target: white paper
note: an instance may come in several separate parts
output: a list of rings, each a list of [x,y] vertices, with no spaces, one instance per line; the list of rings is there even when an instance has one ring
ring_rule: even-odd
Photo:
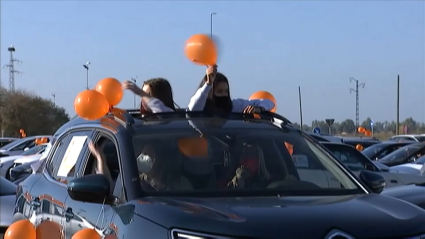
[[[307,168],[309,168],[309,161],[306,155],[292,155],[292,158],[296,167]]]
[[[87,136],[74,136],[69,144],[62,161],[58,171],[57,176],[62,177],[67,177],[68,174],[72,169],[75,165],[81,152],[85,142],[87,138]]]

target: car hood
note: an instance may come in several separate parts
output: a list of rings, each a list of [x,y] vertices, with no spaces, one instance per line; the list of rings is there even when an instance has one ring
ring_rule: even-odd
[[[386,172],[390,171],[390,167],[387,167],[389,166],[383,164],[379,162],[372,162],[382,171],[386,171]]]
[[[42,155],[43,154],[35,154],[33,155],[32,155],[21,157],[15,160],[14,163],[18,163],[22,164],[30,162],[39,160]]]
[[[410,185],[404,185],[396,187],[389,188],[385,188],[381,194],[384,195],[399,198],[404,198],[413,195],[424,194],[425,196],[425,186],[418,186],[414,184]]]
[[[174,228],[193,230],[200,232],[233,236],[252,237],[263,237],[268,234],[273,238],[280,238],[284,235],[291,235],[291,238],[323,238],[330,230],[337,228],[356,237],[362,238],[395,237],[425,233],[423,222],[425,218],[425,211],[416,206],[391,197],[374,194],[362,195],[314,197],[271,197],[237,198],[169,198],[148,197],[135,202],[136,214],[149,219],[169,229]],[[305,225],[309,225],[306,231]]]
[[[3,227],[8,226],[12,223],[13,219],[13,215],[15,203],[16,196],[14,195],[10,195],[6,196],[0,196],[0,207],[1,205],[0,212],[0,227]]]
[[[6,162],[13,161],[23,156],[19,155],[15,155],[17,156],[13,156],[1,157],[0,159],[0,163],[4,163]]]

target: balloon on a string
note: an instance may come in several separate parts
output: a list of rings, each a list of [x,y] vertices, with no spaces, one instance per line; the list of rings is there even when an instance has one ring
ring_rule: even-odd
[[[100,118],[106,115],[109,111],[110,106],[106,98],[100,93],[94,90],[85,90],[78,94],[74,101],[74,108],[78,116],[84,119],[89,120],[95,120]]]
[[[101,239],[100,235],[93,229],[85,228],[80,230],[73,235],[71,239]]]
[[[275,97],[269,92],[265,91],[258,91],[251,95],[251,98],[250,96],[249,100],[262,99],[267,99],[273,102],[275,106],[269,111],[271,112],[275,112],[277,108],[277,105]]]
[[[187,58],[191,61],[196,64],[203,65],[212,65],[216,64],[217,60],[217,47],[215,43],[210,36],[203,34],[197,34],[190,37],[186,42],[184,51]]]
[[[64,238],[63,235],[61,228],[61,225],[55,222],[54,222],[46,220],[37,226],[36,231],[36,238],[39,239],[59,239]]]
[[[95,88],[95,90],[104,95],[110,106],[114,106],[118,105],[121,101],[123,97],[123,91],[121,83],[118,80],[114,78],[109,77],[104,79],[103,79],[98,82]]]
[[[356,148],[358,151],[362,151],[364,148],[361,144],[357,144],[356,147]]]
[[[22,238],[29,239],[36,239],[36,230],[34,226],[29,220],[24,219],[16,222],[10,225],[6,231],[4,235],[4,239],[24,239]]]
[[[363,133],[368,137],[369,137],[373,134],[368,130],[367,130]]]

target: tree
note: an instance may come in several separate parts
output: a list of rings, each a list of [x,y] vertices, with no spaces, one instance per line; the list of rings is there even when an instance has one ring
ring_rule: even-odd
[[[56,106],[52,101],[44,99],[38,96],[25,91],[20,90],[13,92],[8,91],[4,89],[0,89],[0,130],[4,132],[4,135],[15,137],[19,136],[19,129],[24,129],[27,135],[51,135],[62,125],[70,119],[64,108]]]

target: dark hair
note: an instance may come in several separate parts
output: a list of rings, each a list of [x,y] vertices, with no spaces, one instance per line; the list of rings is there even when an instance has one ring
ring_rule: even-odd
[[[173,100],[173,96],[172,89],[170,84],[166,79],[162,78],[153,78],[144,82],[143,85],[148,85],[150,89],[150,95],[162,101],[166,107],[171,108],[169,109],[175,110],[175,104]],[[147,110],[143,108],[143,104],[141,104],[141,112],[145,111]]]
[[[215,80],[214,80],[212,89],[209,93],[203,110],[204,112],[215,113],[230,113],[232,110],[233,106],[232,101],[230,95],[230,89],[227,77],[223,74],[218,72],[216,74]],[[218,105],[216,101],[216,97],[214,94],[214,89],[216,85],[220,84],[221,83],[225,83],[228,85],[229,89],[228,99],[224,104]],[[198,88],[198,89],[202,87],[204,85],[207,80],[207,75],[205,75],[200,84]]]

